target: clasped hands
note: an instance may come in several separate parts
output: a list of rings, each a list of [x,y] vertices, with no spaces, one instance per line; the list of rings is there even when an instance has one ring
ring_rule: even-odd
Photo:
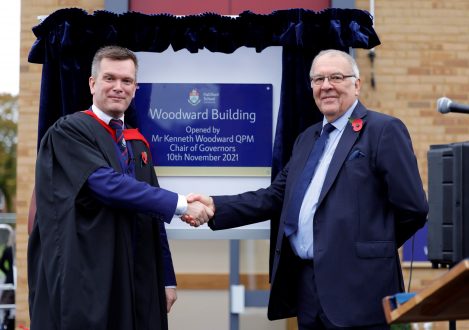
[[[193,227],[198,227],[206,223],[214,216],[215,210],[215,206],[213,200],[210,196],[199,194],[194,194],[190,193],[186,197],[188,204],[187,208],[186,213],[181,216],[181,220]]]

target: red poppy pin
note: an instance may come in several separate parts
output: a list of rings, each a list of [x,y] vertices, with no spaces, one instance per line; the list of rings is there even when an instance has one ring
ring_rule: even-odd
[[[142,166],[146,165],[148,163],[148,159],[147,154],[144,150],[141,154]]]
[[[351,123],[353,131],[358,132],[362,129],[364,122],[361,118],[354,118],[356,119],[349,118],[349,122]]]

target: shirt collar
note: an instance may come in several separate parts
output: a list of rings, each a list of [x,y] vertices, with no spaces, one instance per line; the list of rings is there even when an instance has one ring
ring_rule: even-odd
[[[349,119],[352,115],[353,111],[358,103],[358,98],[347,110],[344,114],[331,123],[336,129],[338,131],[342,131],[345,127],[349,121]],[[326,118],[324,116],[323,121],[323,126],[328,123]]]
[[[96,106],[93,104],[91,108],[91,109],[96,116],[107,124],[109,125],[110,120],[113,119],[120,119],[124,124],[124,115],[121,116],[123,117],[118,118],[114,118],[108,115],[101,110]]]

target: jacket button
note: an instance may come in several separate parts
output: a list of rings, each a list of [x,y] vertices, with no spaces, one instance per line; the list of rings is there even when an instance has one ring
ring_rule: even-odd
[[[280,249],[276,249],[275,252],[276,254],[280,254]]]

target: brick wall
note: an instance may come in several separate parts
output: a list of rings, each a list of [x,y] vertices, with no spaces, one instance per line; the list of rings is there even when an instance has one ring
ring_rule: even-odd
[[[381,45],[375,48],[376,55],[372,69],[367,50],[357,50],[357,60],[360,67],[363,84],[361,98],[368,107],[398,117],[407,125],[412,138],[420,172],[426,190],[428,181],[427,154],[430,145],[465,141],[469,140],[469,116],[464,114],[439,114],[436,109],[436,101],[439,97],[446,96],[458,102],[469,104],[469,38],[466,31],[469,31],[469,2],[464,0],[441,1],[437,0],[396,0],[390,1],[376,0],[374,9],[375,17],[375,28],[381,40]],[[415,291],[427,285],[445,271],[423,266],[413,271],[411,291]],[[369,0],[356,0],[356,7],[370,11]],[[449,329],[446,321],[433,324],[433,329]],[[469,322],[461,322],[457,323],[457,329],[469,329]],[[374,89],[369,85],[372,71],[377,85]],[[404,276],[406,283],[409,277],[408,269],[404,269]]]
[[[61,8],[80,7],[91,13],[95,10],[104,9],[104,0],[89,0],[85,1],[71,0],[21,0],[21,6],[20,87],[19,103],[20,109],[20,119],[18,129],[17,187],[17,252],[18,284],[16,300],[17,305],[16,326],[29,324],[26,256],[28,235],[27,230],[27,219],[30,198],[34,184],[34,169],[36,157],[38,112],[40,84],[42,65],[27,63],[28,52],[36,38],[30,29],[39,23],[38,16],[47,15]]]
[[[375,27],[382,44],[376,48],[376,57],[374,63],[374,72],[376,83],[375,90],[370,87],[371,67],[367,50],[357,50],[358,61],[362,72],[363,87],[361,98],[369,107],[401,118],[410,130],[418,160],[420,172],[425,185],[427,184],[427,168],[426,153],[430,145],[452,142],[465,141],[469,139],[469,116],[462,114],[441,114],[436,112],[436,101],[439,97],[446,96],[458,102],[467,103],[469,99],[469,38],[466,32],[469,27],[469,2],[464,0],[443,1],[413,0],[382,1],[375,1]],[[369,10],[369,0],[357,0],[357,8]]]
[[[361,100],[369,107],[401,118],[408,127],[413,140],[423,181],[427,185],[427,166],[426,155],[429,145],[469,140],[469,116],[458,114],[440,115],[436,110],[436,100],[443,95],[459,102],[469,103],[469,38],[467,32],[469,28],[469,1],[463,0],[442,1],[418,0],[375,0],[375,27],[382,42],[376,49],[376,56],[372,70],[367,50],[357,50],[356,54],[363,82]],[[60,8],[79,7],[91,12],[104,8],[104,0],[79,1],[75,0],[23,0],[21,6],[21,27],[20,122],[18,127],[17,194],[17,255],[18,277],[17,306],[17,325],[28,324],[26,251],[27,245],[27,216],[30,198],[34,182],[34,170],[36,150],[37,118],[41,72],[41,65],[27,63],[28,52],[35,39],[30,29],[38,23],[37,16],[46,15]],[[434,270],[424,267],[414,273],[412,290],[416,290],[441,274],[443,270]],[[357,8],[369,9],[369,0],[356,0]],[[373,70],[377,86],[371,89],[370,78]],[[468,322],[458,322],[458,329],[469,329]],[[440,323],[433,328],[446,329],[446,323]]]

